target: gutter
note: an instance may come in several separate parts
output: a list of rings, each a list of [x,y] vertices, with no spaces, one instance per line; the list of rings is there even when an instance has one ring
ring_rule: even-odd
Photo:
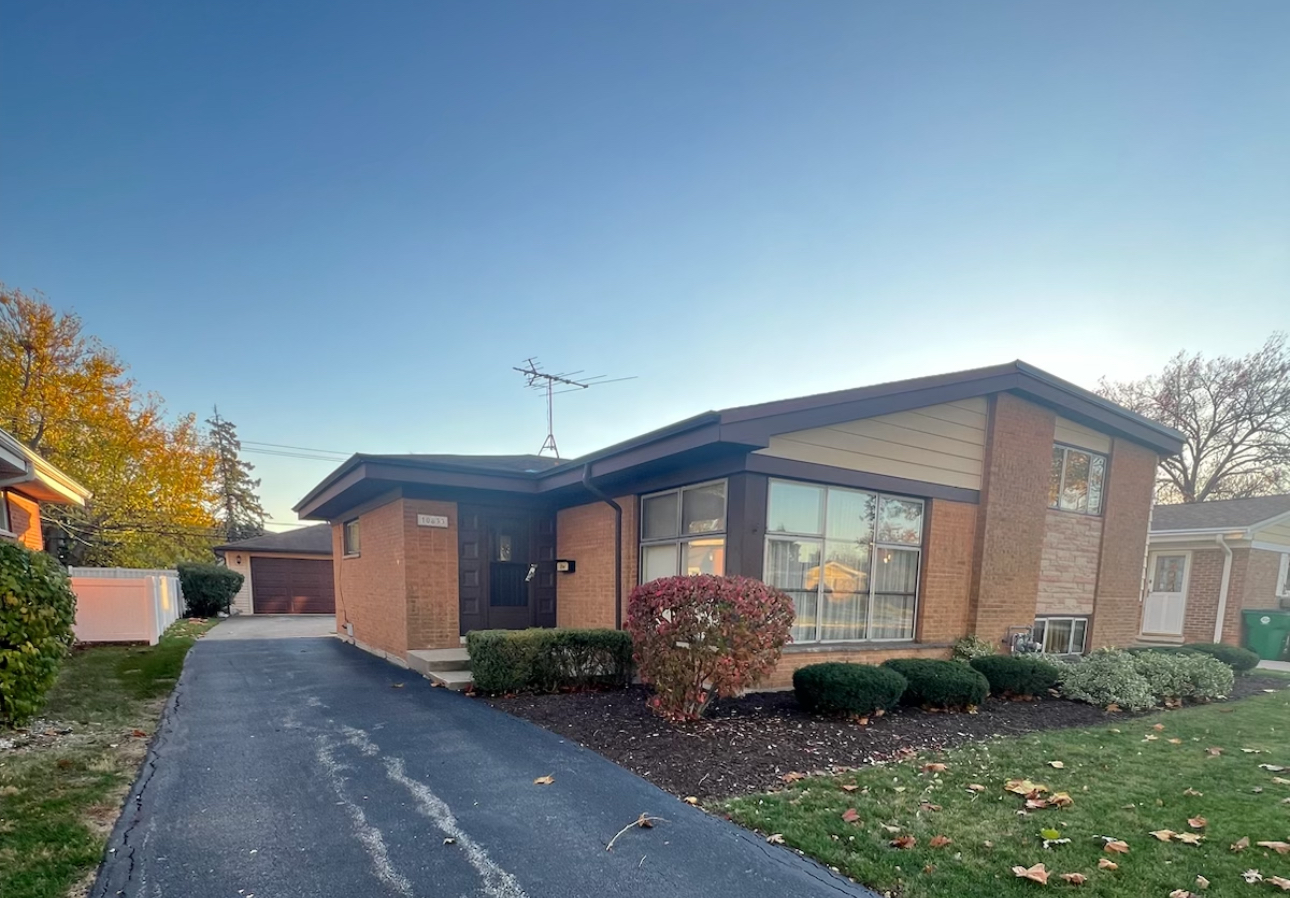
[[[1220,584],[1219,600],[1213,642],[1218,643],[1222,642],[1223,629],[1228,601],[1233,554],[1222,534],[1217,534],[1215,538],[1216,543],[1221,547],[1225,554],[1224,564]]]
[[[615,629],[622,630],[622,508],[616,501],[593,484],[591,478],[591,463],[583,464],[581,483],[588,491],[613,509],[615,516],[615,535],[614,539],[615,551],[614,597],[615,601]]]

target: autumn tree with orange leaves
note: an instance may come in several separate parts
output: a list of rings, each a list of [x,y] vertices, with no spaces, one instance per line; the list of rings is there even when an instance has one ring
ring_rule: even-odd
[[[159,395],[141,392],[114,351],[84,332],[79,316],[54,310],[43,298],[0,286],[0,426],[89,488],[93,495],[86,508],[50,505],[41,510],[60,558],[68,564],[166,568],[183,559],[206,559],[219,537],[213,512],[216,459],[192,414],[170,418]]]

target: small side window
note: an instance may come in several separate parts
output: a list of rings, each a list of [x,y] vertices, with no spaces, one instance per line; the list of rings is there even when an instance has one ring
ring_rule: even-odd
[[[8,532],[10,529],[10,521],[9,516],[7,495],[4,491],[0,490],[0,531]]]
[[[343,554],[346,556],[358,556],[360,553],[360,524],[359,519],[354,519],[343,523]]]

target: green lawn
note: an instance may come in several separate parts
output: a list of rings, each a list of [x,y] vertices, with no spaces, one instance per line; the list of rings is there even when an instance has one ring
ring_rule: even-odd
[[[1265,877],[1290,877],[1290,856],[1255,844],[1260,841],[1290,842],[1290,771],[1267,770],[1259,764],[1290,767],[1290,690],[1283,693],[1116,722],[1093,729],[1068,730],[986,742],[838,777],[805,779],[783,792],[732,799],[720,806],[736,821],[794,847],[866,885],[905,898],[974,898],[1072,891],[1089,896],[1167,896],[1175,889],[1202,892],[1197,875],[1210,881],[1204,896],[1281,894],[1273,883],[1246,884],[1241,873],[1254,868]],[[1006,782],[1026,778],[1054,793],[1068,793],[1071,805],[1024,812],[1025,797],[1005,791]],[[1047,886],[1015,877],[1011,868],[1044,863],[1051,876]],[[1202,835],[1199,845],[1160,841],[1150,834],[1155,829]],[[1129,845],[1128,854],[1106,853],[1103,837],[1113,837]],[[1088,880],[1078,888],[1058,878],[1060,873],[1082,873]],[[913,848],[891,847],[903,835],[917,839]],[[1071,840],[1044,848],[1044,829],[1049,837]],[[1237,853],[1230,846],[1247,837],[1250,846]],[[953,841],[935,849],[930,842],[939,835]],[[1116,870],[1098,868],[1100,858],[1119,864]],[[927,763],[944,763],[945,771],[924,770]]]
[[[45,747],[0,751],[0,896],[7,898],[58,898],[85,885],[100,861],[108,833],[141,760],[165,699],[179,675],[185,655],[196,639],[216,622],[179,621],[152,647],[98,647],[76,651],[68,660],[40,718],[73,731]],[[0,728],[0,740],[16,734]]]

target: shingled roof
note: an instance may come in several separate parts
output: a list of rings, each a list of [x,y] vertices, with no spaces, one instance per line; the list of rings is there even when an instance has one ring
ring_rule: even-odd
[[[1157,506],[1153,512],[1151,532],[1223,530],[1245,529],[1256,526],[1283,515],[1290,514],[1290,494],[1203,502],[1186,504]]]
[[[280,533],[266,533],[259,536],[215,547],[216,552],[242,551],[247,552],[276,552],[298,554],[314,554],[331,556],[332,552],[332,533],[331,526],[328,522],[294,529]]]

